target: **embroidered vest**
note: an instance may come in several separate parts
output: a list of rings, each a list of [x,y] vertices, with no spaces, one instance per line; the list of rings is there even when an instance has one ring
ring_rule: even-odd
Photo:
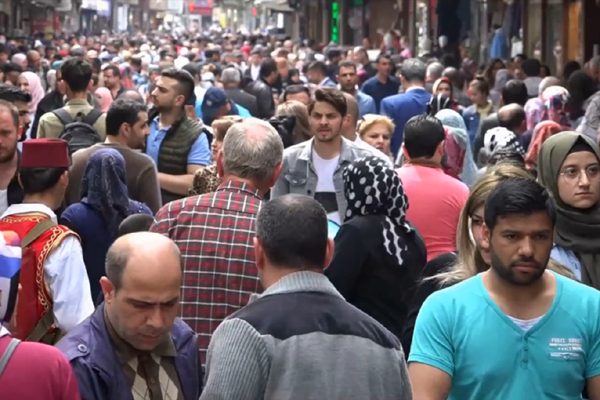
[[[17,308],[16,332],[13,332],[13,336],[21,340],[25,340],[45,314],[51,309],[53,302],[50,290],[45,280],[44,269],[44,264],[47,258],[61,243],[67,237],[71,235],[78,236],[66,227],[61,225],[55,225],[42,234],[28,246],[33,252],[34,262],[30,263],[24,262],[21,268],[21,277],[20,281],[21,287]],[[22,241],[31,230],[41,221],[49,217],[43,213],[29,213],[28,214],[10,215],[0,220],[0,230],[7,230],[14,231]],[[25,282],[23,277],[27,275],[36,277],[30,282]],[[54,330],[53,326],[49,331]]]

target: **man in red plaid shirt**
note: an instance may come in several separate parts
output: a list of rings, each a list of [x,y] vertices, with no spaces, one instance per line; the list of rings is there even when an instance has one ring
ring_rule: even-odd
[[[203,364],[212,333],[225,318],[247,304],[251,294],[262,292],[256,264],[253,243],[255,235],[255,221],[264,196],[275,183],[280,173],[283,153],[283,143],[277,131],[268,124],[256,119],[250,118],[241,123],[234,124],[228,131],[216,161],[219,175],[223,182],[216,192],[182,199],[167,204],[156,214],[156,221],[150,230],[170,237],[180,248],[184,273],[181,301],[181,313],[183,320],[199,335],[199,345]]]

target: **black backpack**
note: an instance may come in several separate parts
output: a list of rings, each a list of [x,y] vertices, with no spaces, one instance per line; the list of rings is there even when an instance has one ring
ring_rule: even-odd
[[[58,138],[67,141],[70,155],[78,150],[88,148],[97,143],[103,142],[94,127],[94,125],[103,112],[94,109],[84,116],[80,113],[74,118],[63,108],[53,111],[54,115],[60,120],[64,127],[63,131]]]

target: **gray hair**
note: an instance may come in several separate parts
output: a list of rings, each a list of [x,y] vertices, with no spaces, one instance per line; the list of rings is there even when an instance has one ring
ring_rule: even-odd
[[[247,118],[243,122],[234,124],[227,132],[222,146],[223,158],[223,168],[226,173],[257,182],[265,182],[271,179],[278,164],[282,162],[284,146],[281,138],[276,130],[268,123],[255,118]]]
[[[436,80],[442,77],[443,71],[444,71],[444,67],[441,63],[437,62],[433,62],[427,66],[426,73],[426,77],[431,78],[431,80]]]
[[[424,82],[426,74],[426,66],[422,61],[418,59],[412,58],[404,61],[401,66],[400,71],[401,76],[405,78],[408,82],[415,81],[419,81]],[[442,66],[442,71],[440,71],[440,75],[443,70]]]
[[[224,84],[230,83],[234,84],[238,84],[241,82],[241,78],[240,73],[236,68],[229,67],[225,69],[224,69],[221,75],[221,82]]]
[[[549,76],[545,78],[540,82],[538,94],[541,96],[546,89],[553,86],[561,86],[561,80],[553,76]]]

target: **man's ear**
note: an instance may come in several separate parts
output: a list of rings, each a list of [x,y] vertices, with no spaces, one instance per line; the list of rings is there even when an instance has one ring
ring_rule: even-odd
[[[480,247],[485,250],[489,250],[491,246],[491,236],[492,234],[490,230],[486,224],[484,222],[482,229],[482,236],[481,240]]]
[[[253,240],[254,247],[256,260],[257,270],[258,268],[259,272],[264,270],[265,262],[265,257],[264,252],[261,241],[256,237]]]

